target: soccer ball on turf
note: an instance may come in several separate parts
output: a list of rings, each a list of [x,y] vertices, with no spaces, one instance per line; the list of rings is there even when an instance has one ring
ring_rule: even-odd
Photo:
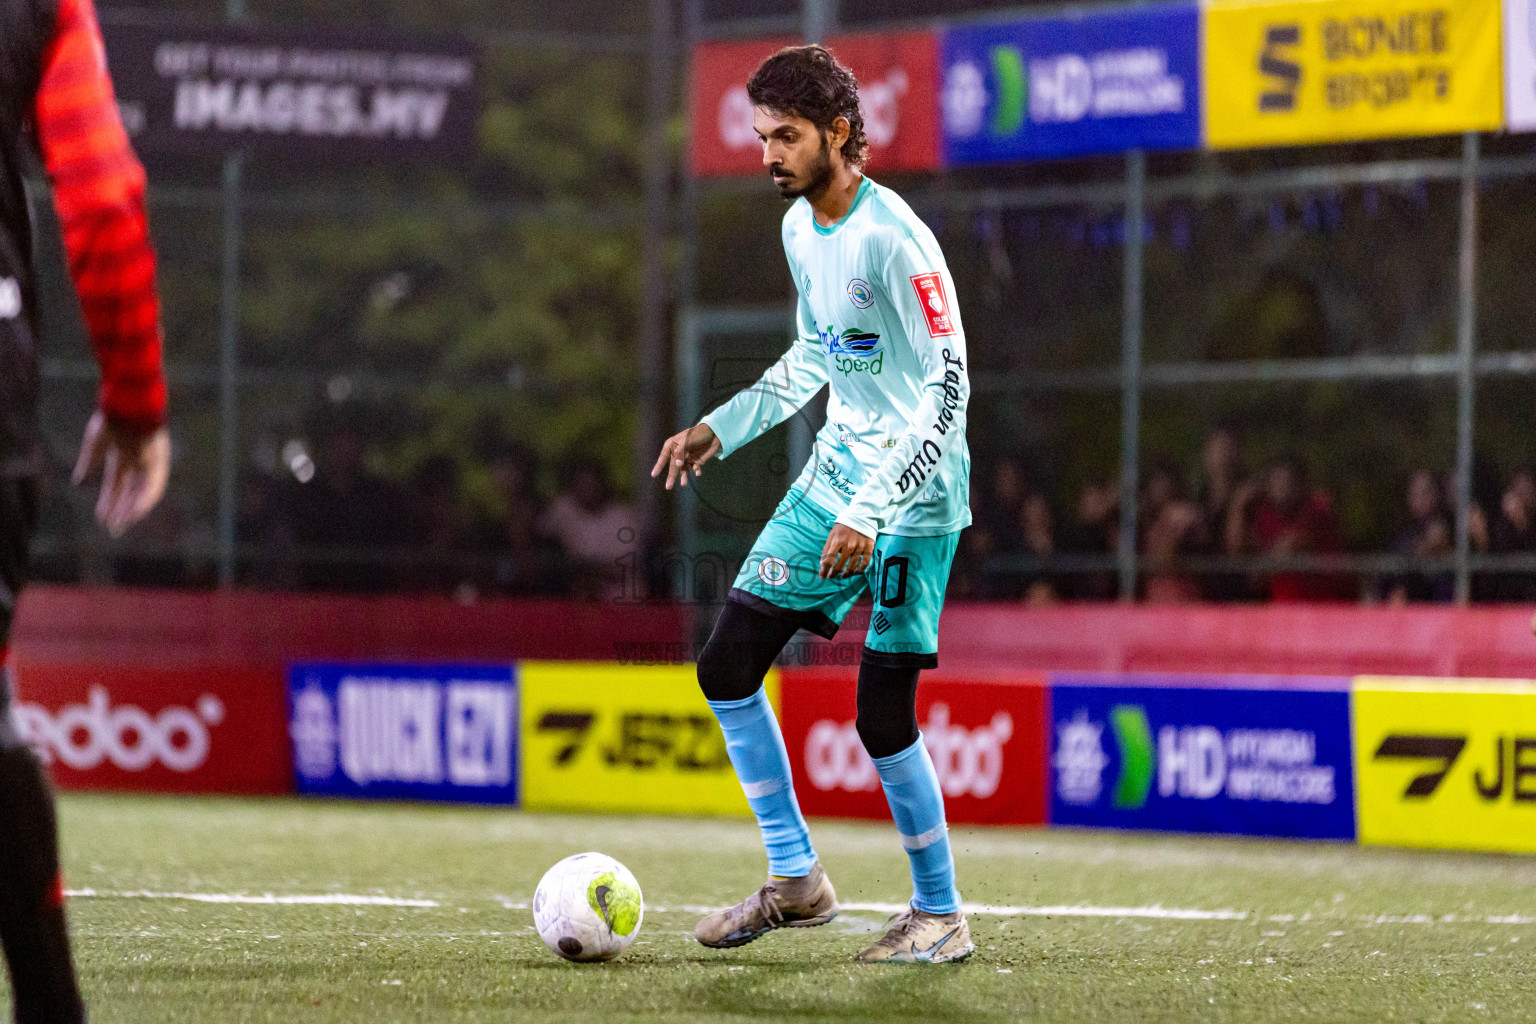
[[[622,954],[638,935],[644,913],[640,887],[631,872],[621,863],[601,853],[591,852],[566,857],[548,870],[540,881],[534,897],[533,912],[536,930],[550,949],[567,960],[578,962],[608,961]]]

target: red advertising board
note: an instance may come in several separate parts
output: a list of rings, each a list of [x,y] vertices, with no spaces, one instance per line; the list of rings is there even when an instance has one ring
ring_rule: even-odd
[[[910,32],[850,35],[835,38],[828,45],[838,59],[852,69],[857,78],[870,151],[868,166],[872,173],[928,170],[938,167],[941,152],[938,105],[938,39],[932,32]],[[694,49],[691,87],[692,168],[695,175],[703,177],[764,173],[761,146],[752,124],[753,109],[746,92],[746,81],[759,63],[780,48],[800,42],[790,36],[767,39],[702,43]]]
[[[1049,789],[1047,776],[1049,695],[1045,675],[981,677],[926,672],[916,700],[918,721],[944,790],[947,820],[952,824],[1043,824],[1047,817]],[[874,767],[863,748],[856,730],[856,675],[855,671],[808,669],[781,672],[782,726],[794,774],[796,792],[804,812],[811,815],[884,819],[890,813]]]
[[[274,794],[293,791],[287,727],[285,679],[280,667],[269,670],[213,665],[159,668],[98,664],[20,663],[16,667],[15,721],[62,788],[187,793]]]

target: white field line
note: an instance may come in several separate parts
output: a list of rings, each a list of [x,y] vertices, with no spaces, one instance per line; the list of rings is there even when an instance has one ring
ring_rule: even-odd
[[[216,904],[371,906],[424,908],[436,908],[441,905],[438,901],[425,899],[411,899],[374,895],[330,894],[298,895],[153,892],[147,891],[101,892],[90,889],[66,890],[65,896],[73,898],[144,899],[161,900],[174,900]]]
[[[435,909],[443,906],[439,900],[356,894],[270,894],[198,893],[78,889],[65,891],[68,898],[135,899],[186,901],[206,904],[364,906]],[[1246,912],[1229,909],[1211,910],[1154,906],[1127,907],[1081,905],[1021,906],[966,903],[961,907],[969,915],[1011,917],[1069,917],[1123,919],[1128,918],[1199,921],[1246,921],[1253,917]],[[1360,920],[1367,925],[1412,924],[1430,925],[1444,924],[1536,925],[1536,916],[1516,914],[1498,915],[1364,915]],[[895,914],[907,908],[906,903],[859,902],[840,904],[844,911]],[[714,906],[646,904],[645,910],[654,913],[679,913],[706,914],[722,909]],[[524,911],[531,910],[531,902],[495,897],[502,909]],[[1296,921],[1295,915],[1277,915],[1264,919],[1270,921]]]

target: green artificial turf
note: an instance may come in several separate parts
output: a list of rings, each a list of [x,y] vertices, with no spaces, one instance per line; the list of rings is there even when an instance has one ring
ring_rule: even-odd
[[[766,866],[749,820],[537,815],[500,810],[310,802],[67,796],[60,801],[68,887],[97,893],[70,899],[77,954],[94,1024],[119,1022],[658,1021],[1536,1021],[1536,860],[1323,845],[1083,831],[956,829],[952,835],[966,901],[1009,906],[1145,907],[1236,911],[1241,920],[972,914],[977,955],[961,965],[860,966],[849,960],[884,922],[881,912],[849,910],[826,928],[777,932],[735,952],[703,949],[691,939],[696,907],[731,903],[759,884]],[[643,886],[648,908],[639,940],[623,959],[608,965],[568,965],[544,949],[525,907],[543,870],[566,854],[595,848],[625,861]],[[843,902],[897,903],[909,894],[905,857],[889,825],[813,821],[817,847]],[[210,904],[141,894],[378,895],[436,901],[435,907]]]

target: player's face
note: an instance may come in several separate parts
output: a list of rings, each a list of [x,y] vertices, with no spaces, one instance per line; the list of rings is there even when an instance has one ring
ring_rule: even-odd
[[[754,113],[754,125],[763,145],[763,162],[785,200],[807,195],[815,196],[829,185],[833,177],[832,153],[828,138],[809,119],[788,115],[780,115],[759,106]]]

